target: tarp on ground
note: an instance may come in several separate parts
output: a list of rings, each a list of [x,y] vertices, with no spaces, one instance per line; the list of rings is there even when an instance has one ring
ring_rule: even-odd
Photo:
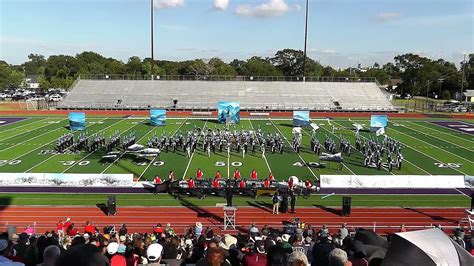
[[[445,233],[438,229],[432,229],[423,230],[401,233],[396,233],[393,237],[390,246],[382,263],[383,266],[400,265],[419,265],[428,266],[432,265],[461,266],[470,266],[474,265],[474,258],[465,250],[449,238]]]
[[[322,188],[464,188],[465,184],[464,175],[435,175],[431,176],[427,175],[321,175],[320,182]]]

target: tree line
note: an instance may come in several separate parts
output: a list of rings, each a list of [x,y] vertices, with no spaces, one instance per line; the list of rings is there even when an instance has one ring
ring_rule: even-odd
[[[440,59],[436,60],[409,53],[395,56],[393,62],[389,62],[382,65],[376,62],[372,66],[365,68],[356,68],[336,69],[328,65],[324,66],[315,60],[307,57],[306,77],[375,77],[382,84],[388,84],[390,79],[399,79],[404,81],[397,85],[396,93],[427,96],[441,93],[440,97],[449,98],[461,90],[462,76],[464,71],[464,89],[474,89],[474,54],[470,54],[465,63],[461,63],[461,67],[457,68],[455,63]],[[28,61],[18,65],[11,65],[4,61],[0,61],[0,89],[21,86],[25,76],[38,75],[41,89],[54,88],[69,88],[78,76],[97,75],[123,75],[133,78],[151,77],[151,59],[132,56],[125,62],[112,58],[107,58],[95,52],[86,51],[74,56],[66,55],[52,55],[47,58],[39,54],[28,54]],[[235,59],[229,63],[225,63],[222,59],[215,57],[208,60],[199,59],[180,61],[154,60],[154,75],[191,75],[196,77],[213,75],[222,76],[280,76],[299,77],[303,76],[303,63],[304,55],[301,50],[285,49],[276,52],[273,57],[264,57],[254,56],[246,60]]]

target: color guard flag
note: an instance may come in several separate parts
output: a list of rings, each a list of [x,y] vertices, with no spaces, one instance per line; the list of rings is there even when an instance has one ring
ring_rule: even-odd
[[[384,127],[379,128],[376,132],[376,136],[380,136],[385,134],[385,130]]]

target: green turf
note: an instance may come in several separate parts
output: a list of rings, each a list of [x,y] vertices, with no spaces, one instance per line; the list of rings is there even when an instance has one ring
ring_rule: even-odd
[[[352,199],[352,206],[359,207],[464,207],[468,207],[470,203],[470,199],[463,195],[351,195]],[[42,205],[63,206],[63,205],[86,206],[93,206],[99,203],[105,203],[106,199],[106,195],[96,194],[0,194],[0,205],[25,205],[29,206]],[[183,205],[208,206],[216,206],[217,203],[225,203],[225,199],[216,197],[207,197],[201,200],[184,196],[178,200],[166,194],[152,195],[154,194],[117,194],[117,205],[119,206],[178,206]],[[333,195],[321,200],[324,195],[313,195],[308,198],[298,197],[297,202],[297,206],[302,207],[313,207],[317,206],[334,207],[341,207],[342,195]],[[245,197],[236,196],[233,201],[236,206],[252,206],[256,204],[267,206],[271,206],[271,198],[268,196],[262,196],[256,199]]]
[[[260,130],[270,134],[281,134],[287,139],[283,154],[267,152],[263,158],[259,150],[255,153],[249,151],[244,158],[242,153],[237,153],[233,149],[229,157],[226,151],[212,153],[211,157],[199,147],[189,160],[184,151],[162,153],[160,157],[144,163],[137,162],[130,155],[123,155],[117,162],[103,164],[98,161],[105,153],[104,149],[91,153],[84,151],[77,154],[52,154],[47,152],[53,150],[57,138],[68,132],[67,121],[64,117],[52,116],[50,117],[32,117],[10,125],[0,126],[0,172],[95,173],[131,173],[142,180],[151,179],[158,174],[165,178],[172,169],[178,178],[194,176],[198,168],[203,169],[206,177],[213,177],[218,169],[224,177],[231,176],[236,168],[232,163],[242,163],[239,169],[244,177],[248,177],[252,169],[257,169],[260,178],[265,177],[271,172],[278,180],[287,180],[289,176],[296,176],[302,179],[314,179],[325,174],[391,175],[422,174],[428,175],[455,174],[474,175],[474,137],[469,135],[430,123],[428,119],[393,119],[387,130],[388,135],[400,141],[403,145],[404,164],[401,170],[395,170],[391,173],[386,169],[379,170],[363,166],[363,155],[354,149],[351,156],[344,156],[344,163],[341,169],[337,163],[326,163],[324,168],[313,168],[292,166],[297,162],[319,162],[319,158],[310,149],[310,128],[304,128],[303,144],[300,154],[296,154],[290,144],[292,137],[292,121],[288,119],[260,119],[250,120],[244,117],[239,125],[231,126],[231,130]],[[90,117],[88,121],[87,134],[100,133],[108,137],[115,132],[123,134],[135,133],[140,144],[145,144],[154,134],[161,135],[184,134],[195,127],[206,128],[224,128],[213,119],[168,119],[166,127],[151,127],[145,117],[122,118],[118,117]],[[332,120],[331,126],[324,118],[311,120],[320,126],[316,136],[322,143],[327,135],[338,141],[342,137],[354,143],[354,131],[350,129],[354,121],[369,126],[369,119],[357,118],[351,121],[346,118]],[[439,163],[459,163],[459,168],[439,167]],[[376,138],[374,133],[360,132],[363,138]],[[216,166],[216,162],[224,162],[226,166]],[[157,160],[163,161],[165,165],[157,166]],[[332,124],[337,130],[332,132]]]

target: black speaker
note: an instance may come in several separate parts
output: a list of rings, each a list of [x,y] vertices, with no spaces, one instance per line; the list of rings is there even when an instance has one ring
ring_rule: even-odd
[[[107,207],[107,215],[115,215],[116,213],[116,196],[114,195],[110,196],[108,196]]]
[[[342,200],[342,216],[349,216],[351,212],[351,197],[343,197]]]

